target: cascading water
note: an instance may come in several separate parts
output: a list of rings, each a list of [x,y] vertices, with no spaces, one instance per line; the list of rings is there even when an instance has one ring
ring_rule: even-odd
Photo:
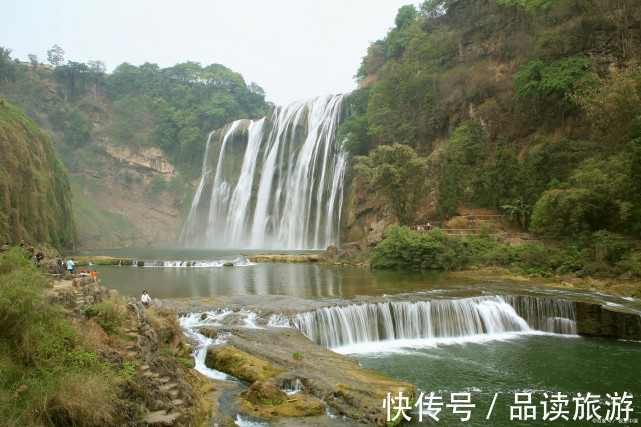
[[[257,121],[239,120],[209,135],[201,178],[190,212],[179,239],[183,247],[217,247],[259,249],[320,249],[339,244],[338,232],[343,200],[343,180],[347,162],[347,153],[341,149],[341,141],[337,139],[338,128],[344,116],[343,95],[322,97],[277,108],[268,116]]]
[[[575,332],[573,311],[564,309],[566,301],[549,300],[530,303],[532,324],[518,314],[510,302],[518,303],[527,306],[526,297],[511,297],[507,300],[500,296],[490,296],[450,300],[442,300],[411,302],[392,302],[373,304],[352,305],[339,307],[327,307],[297,315],[292,321],[307,337],[319,344],[329,348],[335,348],[362,343],[391,340],[441,338],[456,338],[480,335],[494,335],[510,332],[531,332],[538,329],[539,324],[544,326],[543,331],[571,334]],[[545,321],[549,317],[555,320],[551,322]],[[560,307],[551,307],[557,302]],[[544,311],[535,312],[538,307]]]
[[[572,335],[577,333],[576,322],[576,305],[573,301],[540,297],[531,297],[512,295],[502,297],[514,307],[519,316],[523,317],[532,328],[541,331]]]

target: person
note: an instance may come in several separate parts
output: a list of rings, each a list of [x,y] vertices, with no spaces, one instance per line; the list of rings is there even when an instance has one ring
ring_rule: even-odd
[[[73,275],[74,263],[73,258],[72,258],[67,261],[67,269],[69,273],[69,274]]]
[[[97,280],[97,276],[98,272],[94,269],[93,270],[91,273],[91,274],[93,277],[94,282],[98,281]]]
[[[44,259],[44,254],[42,250],[43,249],[39,249],[39,250],[36,255],[36,259],[38,263]]]
[[[146,290],[143,290],[143,295],[142,293],[141,300],[142,304],[146,307],[148,306],[151,300],[150,296],[148,295]]]

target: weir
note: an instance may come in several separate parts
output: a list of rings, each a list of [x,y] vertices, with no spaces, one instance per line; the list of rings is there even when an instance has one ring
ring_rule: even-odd
[[[459,338],[480,335],[490,336],[510,332],[527,332],[540,331],[564,334],[576,334],[576,314],[572,301],[514,296],[488,296],[449,300],[442,300],[407,302],[391,302],[333,307],[327,307],[296,315],[293,319],[294,325],[311,340],[327,348],[334,348],[363,343],[390,340],[443,338]],[[525,317],[520,316],[519,312],[525,313]]]
[[[179,239],[180,245],[184,247],[264,249],[320,249],[339,244],[339,225],[343,200],[343,179],[347,164],[347,153],[341,149],[342,142],[337,137],[339,126],[344,117],[343,95],[316,98],[274,109],[270,115],[259,120],[240,120],[209,134],[201,174],[201,179],[188,216]]]

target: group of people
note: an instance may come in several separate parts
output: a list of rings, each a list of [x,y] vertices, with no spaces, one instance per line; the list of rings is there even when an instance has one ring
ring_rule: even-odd
[[[73,258],[67,259],[69,260],[61,259],[61,266],[67,270],[69,274],[74,275],[74,269],[75,263]],[[151,298],[145,289],[141,297],[141,303],[147,308],[151,302]],[[83,269],[79,274],[84,276],[89,275],[93,276],[94,283],[97,279],[98,272],[94,269],[90,272]],[[43,250],[39,249],[35,256],[37,263],[41,262],[45,256]],[[28,250],[34,255],[35,249],[29,243]],[[8,250],[10,246],[9,247],[9,243],[2,246],[2,251]],[[20,246],[23,247],[25,246],[24,241],[22,241]]]
[[[72,257],[71,259],[70,259],[66,261],[62,259],[61,264],[64,268],[65,264],[67,272],[72,275],[74,274],[74,269],[75,263]],[[94,278],[94,283],[97,279],[98,272],[94,269],[90,273],[86,270],[82,269],[80,273],[83,276],[90,275]]]
[[[146,307],[148,307],[151,301],[151,298],[145,289],[143,291],[141,298],[141,303]],[[75,274],[73,272],[75,263],[72,258],[66,261],[67,270],[71,275]],[[85,275],[90,274],[94,279],[96,281],[97,272],[95,269],[90,273],[85,270],[81,270],[81,275]],[[62,265],[65,265],[65,259],[62,260]]]

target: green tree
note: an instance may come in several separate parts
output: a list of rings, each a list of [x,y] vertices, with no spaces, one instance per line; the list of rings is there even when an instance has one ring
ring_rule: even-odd
[[[64,56],[65,52],[59,45],[55,44],[52,48],[47,51],[47,59],[49,63],[56,67],[64,61]]]
[[[560,101],[566,100],[573,102],[571,96],[579,90],[596,84],[596,78],[587,72],[587,67],[591,62],[588,58],[574,57],[565,60],[557,61],[547,65],[540,59],[534,60],[522,66],[514,76],[514,86],[517,96],[521,98],[531,98],[539,100],[543,100],[553,97]]]
[[[28,54],[28,58],[30,63],[31,63],[33,69],[35,70],[38,66],[38,56],[34,54]]]
[[[513,221],[516,225],[517,218],[520,222],[522,229],[525,229],[526,220],[529,215],[531,210],[531,206],[525,203],[520,199],[518,199],[511,204],[505,204],[500,207],[508,214],[509,220]]]
[[[379,146],[367,156],[360,156],[356,158],[356,169],[360,177],[382,195],[388,203],[402,225],[408,225],[413,223],[421,200],[425,197],[428,184],[428,167],[426,159],[418,156],[411,147],[397,143],[391,146]]]
[[[437,214],[452,215],[465,200],[471,200],[475,198],[477,185],[475,181],[478,173],[482,170],[486,155],[486,142],[482,127],[478,122],[472,121],[458,127],[453,133],[443,154],[436,160],[441,170],[439,185],[439,194],[437,204]]]
[[[591,158],[580,164],[570,177],[571,186],[568,190],[555,189],[546,191],[535,205],[532,216],[532,230],[554,238],[562,238],[566,236],[576,236],[584,232],[594,232],[600,230],[607,230],[615,232],[625,231],[638,235],[641,230],[638,219],[641,208],[638,192],[640,187],[639,180],[635,181],[635,162],[639,160],[638,143],[631,143],[625,152],[607,159]]]
[[[615,69],[608,78],[600,79],[598,84],[587,88],[583,92],[573,95],[573,99],[585,112],[590,120],[603,131],[607,140],[613,145],[618,147],[629,138],[641,137],[641,67],[638,63],[632,62],[623,68]]]

